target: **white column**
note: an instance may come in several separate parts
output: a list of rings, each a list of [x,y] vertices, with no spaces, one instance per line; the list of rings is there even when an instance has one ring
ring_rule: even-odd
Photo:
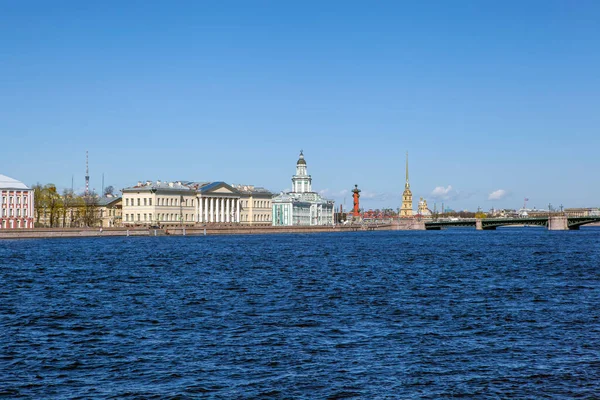
[[[209,222],[214,222],[214,198],[211,197],[210,200],[210,209]]]
[[[225,222],[225,200],[227,199],[221,198],[220,203],[221,201],[220,216],[221,222]]]
[[[235,222],[240,222],[240,198],[236,199],[236,217]]]
[[[198,222],[202,222],[202,197],[198,197]]]
[[[225,213],[226,203],[226,199],[222,198],[221,201],[221,222],[226,222]]]
[[[231,222],[230,215],[230,206],[231,200],[232,199],[228,198],[226,200],[226,222]]]
[[[219,198],[215,198],[215,212],[214,221],[216,222],[220,222],[219,219]]]
[[[209,206],[208,199],[203,197],[202,200],[204,212],[204,216],[203,221],[204,223],[208,222],[208,212]]]
[[[220,213],[219,204],[219,198],[215,198],[215,217],[214,215],[215,222],[220,222],[219,217]]]
[[[223,202],[221,198],[217,197],[214,202],[218,205],[215,207],[217,211],[216,210],[215,220],[218,222],[223,222],[223,220],[221,217],[221,210],[223,207]]]

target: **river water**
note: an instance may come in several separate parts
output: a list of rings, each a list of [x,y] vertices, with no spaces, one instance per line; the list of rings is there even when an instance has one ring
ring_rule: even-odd
[[[309,399],[376,398],[598,398],[600,394],[600,228],[584,228],[575,232],[552,232],[537,228],[510,228],[483,232],[461,229],[433,232],[377,232],[233,236],[65,239],[0,241],[0,398],[304,398]]]

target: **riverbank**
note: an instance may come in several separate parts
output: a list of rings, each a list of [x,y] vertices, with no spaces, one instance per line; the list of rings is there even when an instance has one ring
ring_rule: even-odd
[[[343,225],[329,226],[247,226],[231,224],[196,226],[188,227],[172,227],[161,229],[143,228],[45,228],[4,230],[0,231],[0,239],[60,238],[93,237],[144,236],[186,236],[219,235],[268,234],[301,233],[344,232],[384,230],[402,230],[415,229],[412,224],[402,224]]]

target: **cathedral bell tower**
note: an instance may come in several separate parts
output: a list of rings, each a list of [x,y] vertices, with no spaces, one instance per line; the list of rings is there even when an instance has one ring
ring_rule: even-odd
[[[413,216],[413,212],[412,193],[410,189],[409,178],[408,155],[408,151],[406,154],[406,176],[405,189],[402,195],[402,204],[400,212],[400,217],[404,218]]]

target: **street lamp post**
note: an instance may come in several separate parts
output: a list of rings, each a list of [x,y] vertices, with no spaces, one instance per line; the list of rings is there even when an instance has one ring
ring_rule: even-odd
[[[183,195],[180,195],[180,225],[183,226]]]

